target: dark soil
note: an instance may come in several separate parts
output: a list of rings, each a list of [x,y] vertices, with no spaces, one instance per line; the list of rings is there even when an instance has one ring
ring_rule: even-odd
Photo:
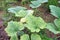
[[[0,18],[0,40],[9,40],[9,37],[8,37],[6,32],[4,31],[5,27],[3,26],[3,22]]]

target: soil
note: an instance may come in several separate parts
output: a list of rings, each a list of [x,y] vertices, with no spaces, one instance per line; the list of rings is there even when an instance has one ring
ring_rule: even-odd
[[[9,37],[8,37],[7,33],[4,31],[5,27],[4,25],[3,27],[3,22],[0,18],[0,40],[9,40],[11,38]]]

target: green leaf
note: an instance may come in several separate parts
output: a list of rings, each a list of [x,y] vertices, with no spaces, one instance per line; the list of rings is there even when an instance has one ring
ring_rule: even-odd
[[[40,32],[41,39],[44,40],[53,40],[53,39],[48,37],[44,32],[44,34]]]
[[[16,17],[24,17],[29,14],[33,14],[33,10],[24,10],[24,8],[22,7],[18,8],[20,7],[15,7],[17,8],[9,8],[8,11],[15,14]]]
[[[22,35],[20,40],[30,40],[29,37],[29,35],[27,34],[23,34],[25,35]]]
[[[60,32],[60,19],[55,19],[54,22]]]
[[[41,6],[41,4],[47,2],[49,0],[38,0],[34,1],[31,1],[30,7],[34,8],[38,8],[37,7]]]
[[[15,13],[15,16],[18,17],[25,17],[27,14],[26,10],[20,10],[19,12]]]
[[[12,35],[10,40],[18,40],[18,39],[17,35],[13,35],[13,37]]]
[[[42,18],[40,17],[36,17],[32,15],[31,15],[27,17],[26,18],[27,22],[26,20],[26,27],[30,30],[32,31],[30,32],[39,32],[41,30],[39,29],[44,29],[46,25],[46,24]]]
[[[60,8],[52,5],[48,6],[50,7],[51,13],[53,15],[58,18],[60,18]]]
[[[40,3],[44,3],[49,1],[47,0],[36,0],[39,1]]]
[[[26,10],[26,8],[21,6],[18,6],[14,7],[8,8],[8,12],[15,13],[19,12],[21,10]]]
[[[15,16],[18,17],[23,17],[27,16],[31,14],[32,15],[33,14],[33,10],[21,10],[17,13],[15,13]]]
[[[50,31],[54,33],[54,34],[58,34],[59,32],[60,31],[56,30],[56,26],[54,24],[50,23],[48,23],[46,28]]]
[[[6,29],[5,30],[8,34],[10,36],[15,35],[19,30],[23,30],[24,29],[24,25],[22,23],[13,21],[9,21],[11,22],[8,22],[8,25]]]
[[[15,16],[18,17],[24,17],[30,15],[32,15],[34,11],[32,10],[21,10],[17,13],[15,13]]]
[[[4,13],[3,18],[1,18],[5,21],[7,21],[11,20],[11,19],[13,15],[14,14]]]
[[[37,34],[32,34],[31,36],[31,40],[41,40],[41,37]]]

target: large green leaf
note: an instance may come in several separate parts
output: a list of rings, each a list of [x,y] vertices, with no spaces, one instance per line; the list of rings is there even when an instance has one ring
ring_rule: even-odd
[[[15,13],[15,16],[18,17],[25,17],[27,14],[26,10],[20,10],[19,12]]]
[[[39,32],[41,30],[39,29],[44,29],[46,25],[46,24],[42,18],[40,17],[36,17],[32,15],[28,15],[30,16],[26,17],[26,21],[27,19],[26,23],[26,27],[30,30],[32,31],[30,32]]]
[[[52,5],[48,6],[50,7],[51,13],[53,15],[58,18],[60,18],[60,8]]]
[[[55,19],[54,22],[58,29],[59,31],[60,29],[60,19]]]
[[[33,10],[20,10],[19,12],[15,13],[15,16],[18,17],[24,17],[29,14],[33,14]]]
[[[46,28],[50,31],[54,33],[54,34],[58,34],[59,32],[56,28],[56,26],[52,23],[48,23]]]
[[[37,7],[41,6],[41,4],[47,2],[49,0],[38,0],[34,1],[31,1],[30,7],[34,8],[38,8]]]
[[[41,37],[37,34],[32,34],[31,36],[31,40],[41,40]]]
[[[25,17],[26,15],[31,13],[32,15],[33,11],[34,10],[24,10],[27,8],[22,7],[18,7],[20,6],[14,8],[10,8],[9,7],[8,12],[14,13],[16,17]]]
[[[29,35],[27,34],[23,34],[25,35],[22,35],[20,40],[30,40],[29,37]]]
[[[13,21],[9,21],[11,22],[8,22],[8,25],[6,29],[5,30],[8,34],[10,36],[15,35],[19,30],[23,30],[24,29],[24,25],[21,23]]]
[[[26,8],[21,6],[18,6],[14,7],[8,8],[8,12],[15,13],[19,12],[21,10],[25,10]]]
[[[13,37],[12,35],[10,40],[18,40],[18,39],[17,35],[13,35]]]

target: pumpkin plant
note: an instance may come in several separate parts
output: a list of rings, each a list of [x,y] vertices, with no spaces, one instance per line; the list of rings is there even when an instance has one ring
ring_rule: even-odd
[[[55,18],[54,23],[50,23],[47,25],[47,29],[48,29],[55,34],[59,34],[60,32],[60,23],[59,25],[60,21],[60,8],[56,6],[52,5],[48,6],[50,7],[51,13],[52,15],[56,17],[56,20]]]
[[[15,6],[14,8],[10,8],[9,7],[8,12],[14,13],[16,17],[20,17],[21,18],[20,21],[12,21],[12,19],[9,23],[8,21],[8,24],[5,30],[7,32],[8,36],[12,37],[9,39],[11,40],[46,40],[46,38],[42,39],[39,33],[46,28],[47,24],[41,17],[37,17],[33,15],[34,11],[32,10],[27,10],[26,8],[22,7],[21,6],[18,10]],[[29,31],[31,33],[29,34],[28,34],[23,31],[26,27]],[[18,36],[20,36],[20,39],[18,39]],[[21,8],[22,8],[22,9],[21,10]],[[25,31],[26,31],[26,30],[25,29]],[[17,36],[17,34],[18,34],[18,35]],[[52,39],[51,38],[51,40],[52,40]]]
[[[53,32],[54,34],[57,34],[60,33],[60,29],[59,29],[60,28],[60,24],[59,23],[60,23],[60,15],[59,16],[60,12],[59,11],[60,9],[59,7],[56,7],[56,6],[52,6],[56,4],[50,5],[51,14],[58,18],[54,20],[54,24],[53,23],[47,23],[41,17],[37,17],[32,14],[35,12],[34,10],[28,10],[27,8],[21,6],[13,7],[8,9],[8,12],[10,12],[10,13],[14,14],[15,17],[19,17],[20,18],[20,21],[14,21],[12,20],[8,22],[8,24],[5,30],[7,32],[8,35],[9,36],[11,37],[10,40],[53,40],[52,38],[51,39],[46,36],[46,37],[44,35],[42,35],[40,33],[42,30],[44,30],[44,29],[49,29],[51,32]],[[36,8],[42,5],[41,4],[49,1],[48,0],[35,0],[35,1],[31,1],[30,7],[32,7],[32,8]],[[30,34],[27,33],[25,33],[26,30],[25,30],[26,27],[29,30]],[[22,0],[24,2],[25,0]],[[18,35],[20,38],[18,38]],[[25,31],[23,31],[24,29]],[[50,3],[51,3],[52,1]],[[54,25],[54,24],[56,24]],[[57,5],[57,4],[56,5]],[[58,11],[57,10],[58,10]],[[44,37],[43,37],[44,36]],[[44,39],[43,39],[44,38]],[[48,38],[48,39],[47,39]]]

